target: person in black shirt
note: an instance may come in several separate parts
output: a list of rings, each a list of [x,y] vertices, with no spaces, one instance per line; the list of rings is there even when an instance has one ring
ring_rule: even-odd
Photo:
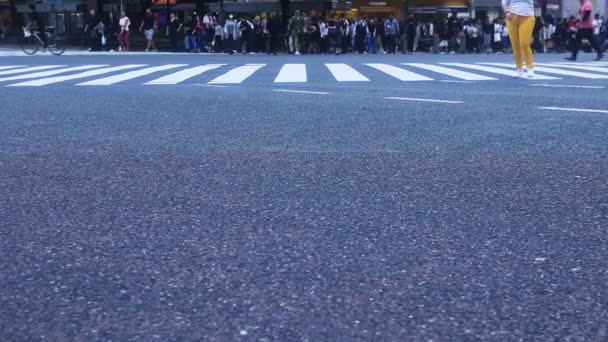
[[[118,36],[120,29],[118,22],[112,12],[110,12],[105,26],[106,30],[107,46],[108,50],[112,52],[118,50]]]
[[[276,55],[276,53],[280,48],[280,43],[282,27],[281,17],[275,12],[273,12],[268,20],[267,24],[267,28],[270,40],[269,45],[269,49],[268,53],[271,54]]]
[[[144,32],[147,42],[147,47],[145,51],[147,52],[151,50],[155,51],[156,49],[154,38],[154,34],[157,27],[154,17],[150,8],[146,9],[146,14],[140,25],[140,32]]]
[[[179,20],[175,12],[171,12],[170,21],[168,29],[169,36],[171,41],[171,48],[173,52],[177,52],[178,50],[177,43],[178,39],[178,35],[182,28],[182,24]]]
[[[96,14],[95,10],[91,10],[88,20],[85,26],[84,30],[89,36],[89,42],[90,46],[89,51],[99,51],[101,48],[101,37],[98,31],[100,22]]]
[[[46,26],[41,16],[36,10],[35,3],[29,3],[29,7],[32,11],[31,17],[31,21],[29,25],[29,29],[31,33],[37,32],[39,37],[42,41],[45,48],[47,44],[46,35]]]

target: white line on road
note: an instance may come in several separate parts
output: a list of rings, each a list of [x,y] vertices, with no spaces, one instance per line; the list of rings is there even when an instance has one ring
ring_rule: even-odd
[[[220,76],[209,82],[209,84],[237,84],[241,83],[252,75],[258,70],[265,66],[267,64],[246,64],[246,65],[235,68]]]
[[[398,79],[402,81],[431,81],[434,79],[397,67],[392,65],[379,63],[366,63],[366,65]]]
[[[143,67],[147,64],[129,64],[115,67],[101,68],[102,69],[91,70],[81,73],[63,76],[58,76],[45,78],[19,83],[8,85],[10,87],[37,86],[42,86],[61,82],[71,80],[83,78],[91,77],[122,70]]]
[[[207,71],[219,68],[227,64],[207,64],[209,65],[204,65],[186,69],[158,78],[144,84],[149,85],[172,85],[180,83],[186,80],[199,75]]]
[[[578,70],[588,71],[591,72],[608,73],[608,68],[605,68],[597,66],[574,65],[569,63],[561,63],[561,62],[556,64],[554,63],[536,63],[534,64],[539,66],[556,67],[563,67]]]
[[[339,82],[346,81],[370,81],[369,79],[348,65],[343,63],[326,63],[325,65],[329,70],[334,78]]]
[[[461,63],[442,63],[440,64],[465,68],[496,74],[508,76],[513,76],[515,70],[506,70],[506,69],[487,66],[478,65]],[[553,80],[560,79],[555,77],[536,74],[534,80]]]
[[[0,66],[0,70],[4,70],[8,69],[17,68],[26,67],[23,65],[11,65],[7,66]]]
[[[307,82],[306,65],[304,64],[285,64],[281,69],[274,81],[276,83],[281,83],[302,82]]]
[[[600,86],[594,86],[574,85],[565,85],[545,84],[532,84],[532,86],[543,87],[547,87],[566,88],[576,88],[595,89],[603,89],[606,87]]]
[[[582,112],[597,113],[607,113],[608,115],[608,110],[587,109],[578,108],[574,108],[554,107],[539,107],[539,109],[549,110],[562,111]]]
[[[429,99],[416,98],[402,97],[385,97],[385,99],[392,100],[413,101],[424,102],[445,103],[456,104],[460,104],[464,102],[462,101],[445,100]]]
[[[8,81],[24,79],[28,79],[46,77],[62,73],[70,72],[75,71],[85,70],[103,67],[105,67],[108,65],[86,65],[80,66],[75,67],[58,69],[47,71],[43,71],[35,73],[29,74],[19,75],[1,78],[0,77],[0,82],[4,81]]]
[[[452,83],[461,83],[470,84],[475,82],[460,80],[439,80],[439,82]]]
[[[180,67],[187,66],[187,64],[168,64],[166,65],[146,68],[103,78],[77,84],[79,86],[102,86],[111,85],[128,80],[147,75],[157,72],[162,71],[168,70]]]
[[[562,75],[578,77],[589,79],[608,79],[608,75],[600,75],[596,74],[586,73],[575,71],[558,69],[554,68],[547,67],[535,66],[533,70],[538,71],[545,73],[555,74]],[[512,65],[508,63],[482,63],[482,64],[499,66],[508,67],[512,67]]]
[[[0,75],[6,75],[36,71],[45,70],[55,68],[64,67],[67,65],[47,65],[45,66],[39,66],[26,68],[14,69],[4,71],[0,71]]]
[[[230,86],[224,85],[220,85],[206,84],[202,84],[194,83],[196,84],[192,84],[192,85],[204,87],[208,87],[221,88],[227,88]]]
[[[408,65],[446,75],[456,78],[469,81],[477,81],[492,80],[496,80],[496,78],[486,76],[472,73],[444,67],[435,65],[420,63],[401,63],[404,65]]]
[[[274,89],[271,91],[278,92],[296,93],[309,94],[328,95],[332,93],[325,92],[309,91],[299,90],[281,89]]]

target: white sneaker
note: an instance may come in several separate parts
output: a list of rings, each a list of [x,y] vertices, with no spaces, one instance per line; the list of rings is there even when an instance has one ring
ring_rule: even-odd
[[[300,52],[296,51],[295,54],[296,55],[300,55]]]
[[[524,76],[523,70],[521,69],[517,69],[514,74],[513,77],[516,78],[523,78]]]
[[[528,78],[533,79],[535,75],[534,69],[533,68],[529,68],[527,71],[527,74]]]

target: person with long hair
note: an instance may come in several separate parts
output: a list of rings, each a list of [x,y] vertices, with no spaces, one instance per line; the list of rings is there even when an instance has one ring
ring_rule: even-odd
[[[525,61],[527,69],[527,75],[530,79],[534,77],[534,68],[532,51],[531,46],[531,39],[536,20],[534,10],[534,0],[502,0],[502,6],[506,16],[508,32],[516,66],[516,71],[514,77],[524,78],[523,66]]]

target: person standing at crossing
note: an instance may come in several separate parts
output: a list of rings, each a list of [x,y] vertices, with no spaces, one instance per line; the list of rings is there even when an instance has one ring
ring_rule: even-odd
[[[532,51],[531,46],[531,39],[536,20],[534,14],[534,0],[502,0],[502,6],[506,15],[508,32],[516,66],[516,72],[514,77],[522,78],[524,75],[523,70],[524,60],[528,71],[528,78],[534,78],[534,68]]]
[[[601,60],[604,56],[602,49],[598,41],[593,34],[593,28],[592,5],[590,0],[580,0],[581,5],[579,11],[580,21],[575,41],[572,48],[572,56],[565,59],[572,61],[576,61],[579,48],[583,39],[587,39],[592,45],[597,54],[595,61]]]

